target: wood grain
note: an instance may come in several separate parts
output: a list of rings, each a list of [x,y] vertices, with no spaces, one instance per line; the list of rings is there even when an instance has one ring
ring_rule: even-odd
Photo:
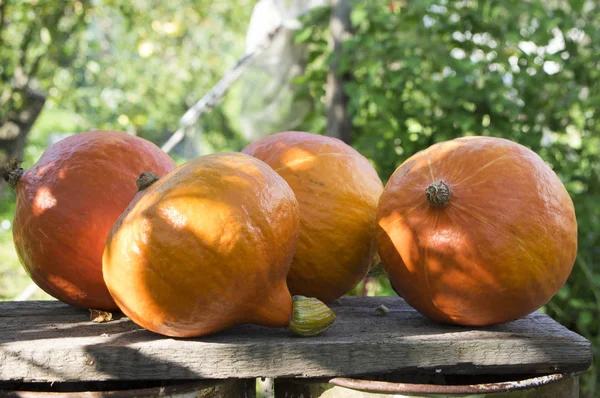
[[[272,329],[251,325],[239,326],[214,335],[192,339],[171,339],[143,330],[121,315],[115,314],[115,321],[99,324],[90,322],[88,312],[71,308],[58,302],[0,302],[0,380],[43,381],[78,381],[222,378],[351,376],[395,372],[422,372],[450,374],[539,373],[586,370],[591,362],[591,345],[588,341],[540,312],[510,323],[479,329],[436,324],[424,318],[398,297],[365,298],[359,297],[345,297],[330,305],[337,315],[336,323],[322,335],[314,338],[293,337],[286,329]],[[377,316],[375,310],[382,303],[391,310],[388,316]]]

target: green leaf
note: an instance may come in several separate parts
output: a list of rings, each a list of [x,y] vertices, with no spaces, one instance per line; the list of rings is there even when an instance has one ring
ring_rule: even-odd
[[[362,22],[366,20],[368,16],[368,11],[363,8],[355,8],[351,13],[351,21],[352,25],[357,26],[361,24],[362,24]]]
[[[298,44],[307,42],[311,37],[313,34],[313,29],[311,26],[307,26],[298,33],[296,34],[294,39],[295,43],[299,43]]]

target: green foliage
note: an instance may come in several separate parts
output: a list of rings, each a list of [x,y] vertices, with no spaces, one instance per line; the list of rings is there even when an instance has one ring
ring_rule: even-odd
[[[46,91],[61,81],[61,77],[68,73],[67,68],[78,55],[78,44],[82,33],[93,12],[90,0],[71,1],[67,0],[56,1],[46,0],[39,1],[29,0],[0,0],[0,124],[7,116],[8,112],[21,109],[23,102],[22,90],[29,86],[39,87]]]
[[[62,132],[74,132],[95,129],[111,129],[128,131],[159,143],[164,142],[177,127],[180,116],[220,79],[225,69],[233,64],[243,53],[244,37],[254,1],[223,2],[176,0],[158,5],[148,0],[124,2],[111,0],[49,0],[33,1],[0,0],[0,82],[0,122],[6,112],[20,109],[22,98],[19,90],[26,86],[38,88],[47,96],[46,111],[70,112],[73,116]],[[240,149],[244,144],[228,121],[231,108],[229,101],[215,109],[201,121],[205,130],[204,145],[208,150]],[[223,144],[214,134],[227,137],[229,143]]]
[[[600,98],[600,3],[589,1],[467,1],[426,0],[414,2],[382,1],[356,2],[351,18],[355,31],[344,47],[343,64],[355,80],[345,88],[350,98],[350,111],[353,116],[353,146],[373,161],[384,182],[407,157],[437,142],[468,135],[484,135],[508,138],[532,148],[550,164],[565,184],[575,203],[579,226],[579,255],[568,285],[544,308],[558,321],[584,335],[594,343],[596,358],[600,358],[600,273],[598,269],[600,240],[600,126],[596,121]],[[301,128],[315,132],[324,132],[325,124],[324,94],[325,68],[330,55],[327,43],[327,25],[320,28],[310,27],[311,37],[300,31],[298,38],[309,45],[307,72],[298,82],[302,84],[301,96],[311,98],[316,107]],[[583,387],[589,396],[596,395],[596,372],[600,363],[598,359]]]
[[[185,111],[220,79],[224,70],[243,54],[243,39],[252,8],[252,1],[220,2],[177,0],[158,4],[145,0],[126,2],[105,0],[100,2],[86,32],[86,40],[79,45],[86,56],[78,59],[71,71],[69,84],[72,90],[61,90],[60,104],[82,116],[78,128],[82,130],[93,129],[109,129],[126,130],[161,144],[178,126],[178,121]],[[237,137],[227,121],[226,108],[216,107],[206,119],[207,145],[212,144],[210,136],[217,131],[235,141]]]

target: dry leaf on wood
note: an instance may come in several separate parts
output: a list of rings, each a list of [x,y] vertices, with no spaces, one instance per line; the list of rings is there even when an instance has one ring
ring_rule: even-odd
[[[112,320],[112,313],[100,310],[92,309],[90,309],[90,321],[97,323],[101,323],[108,322]]]

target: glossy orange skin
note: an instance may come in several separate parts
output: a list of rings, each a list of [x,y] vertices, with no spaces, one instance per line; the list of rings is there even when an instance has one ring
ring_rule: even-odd
[[[238,153],[219,153],[198,158],[181,166],[140,193],[128,209],[115,224],[107,241],[103,262],[104,275],[108,288],[123,312],[139,325],[153,332],[176,337],[189,337],[210,334],[237,324],[252,323],[275,327],[288,326],[292,312],[292,300],[285,279],[297,244],[299,223],[298,204],[290,187],[266,164],[252,157]]]
[[[424,315],[440,322],[479,326],[501,323],[525,316],[544,305],[565,283],[572,269],[577,254],[577,225],[572,201],[558,177],[536,153],[521,145],[504,139],[484,137],[468,137],[437,144],[409,158],[393,174],[381,197],[378,210],[378,250],[392,284],[405,300]],[[453,190],[448,205],[443,208],[433,208],[426,199],[425,191],[432,181],[445,181]]]
[[[107,235],[112,225],[137,193],[135,181],[141,172],[151,170],[158,175],[163,175],[175,168],[175,164],[166,153],[150,142],[123,132],[106,131],[83,132],[63,139],[46,150],[38,162],[21,176],[16,186],[17,202],[13,233],[15,247],[20,260],[28,274],[37,285],[53,297],[76,307],[112,310],[118,309],[105,285],[102,274],[102,255]]]
[[[288,285],[292,294],[314,297],[326,302],[334,300],[352,290],[365,276],[373,262],[375,253],[376,207],[384,185],[368,160],[350,146],[335,138],[302,132],[283,132],[266,137],[246,147],[243,151],[266,162],[285,179],[294,191],[300,206],[300,236],[297,250],[288,277]]]

